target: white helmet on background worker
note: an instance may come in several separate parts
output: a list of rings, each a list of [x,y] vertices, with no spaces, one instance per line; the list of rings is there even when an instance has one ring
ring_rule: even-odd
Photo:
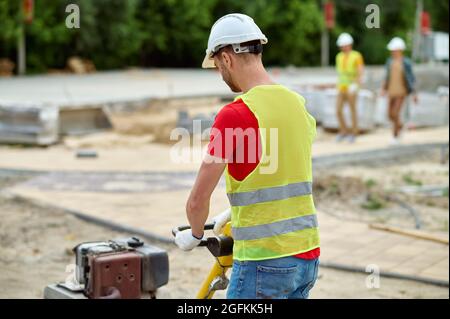
[[[339,47],[343,47],[348,45],[352,45],[354,42],[353,38],[352,37],[349,33],[344,33],[340,34],[337,40],[337,46]]]
[[[406,45],[404,41],[404,40],[398,37],[394,37],[389,43],[387,46],[388,50],[391,51],[403,51],[406,49]]]
[[[261,44],[265,44],[269,41],[266,37],[255,23],[251,17],[243,14],[233,13],[224,16],[216,21],[211,30],[206,51],[206,55],[202,64],[202,68],[214,68],[216,67],[214,63],[213,54],[222,48],[229,45],[233,45],[233,50],[237,53],[254,52],[252,48],[244,46],[242,48],[239,44],[251,41],[260,40]]]

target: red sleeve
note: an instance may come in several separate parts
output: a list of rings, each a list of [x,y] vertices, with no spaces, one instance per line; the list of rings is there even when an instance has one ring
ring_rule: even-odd
[[[208,147],[208,154],[217,157],[227,160],[231,160],[235,151],[236,147],[236,140],[235,136],[232,143],[225,141],[226,129],[234,129],[237,127],[242,127],[243,125],[242,120],[238,113],[234,110],[231,103],[222,108],[222,109],[217,115],[211,129],[210,140]]]
[[[259,147],[260,141],[258,121],[253,113],[241,99],[236,101],[225,106],[218,114],[212,127],[210,137],[210,142],[208,146],[208,154],[224,159],[228,161],[228,172],[237,180],[244,180],[257,166],[259,162],[261,148]]]

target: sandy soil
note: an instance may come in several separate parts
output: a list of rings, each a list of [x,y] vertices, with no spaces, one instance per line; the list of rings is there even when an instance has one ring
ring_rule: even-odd
[[[192,148],[187,147],[185,142],[181,149],[173,149],[172,145],[161,143],[151,143],[156,137],[152,132],[144,135],[132,136],[115,132],[105,132],[79,137],[69,137],[66,142],[45,148],[4,145],[0,145],[0,167],[15,169],[31,170],[84,171],[122,171],[131,172],[154,171],[194,171],[198,169],[205,150],[195,143]],[[361,136],[355,144],[343,143],[335,143],[334,139],[335,135],[320,132],[317,141],[313,145],[313,156],[319,156],[371,150],[386,147],[390,137],[390,132],[386,129],[380,129],[373,133]],[[412,131],[405,135],[404,144],[409,145],[419,143],[439,143],[448,142],[448,127],[440,127]],[[82,148],[91,148],[99,153],[97,158],[81,159],[76,157],[76,150]],[[179,154],[182,152],[187,154],[180,161]],[[162,140],[167,137],[161,128]],[[176,154],[171,154],[173,150]]]
[[[43,289],[47,284],[64,280],[68,274],[65,271],[67,266],[75,261],[70,249],[82,241],[103,240],[125,235],[87,223],[57,210],[40,207],[13,199],[0,196],[0,266],[0,298],[42,298]],[[311,298],[449,298],[449,289],[408,281],[381,278],[380,289],[368,289],[365,284],[366,275],[339,271],[321,268],[318,282],[311,294]],[[160,298],[194,298],[197,290],[214,259],[205,249],[200,248],[188,253],[177,250],[174,246],[156,244],[168,250],[170,261],[170,282],[157,293]],[[0,179],[0,187],[14,183],[14,180]],[[224,297],[224,292],[217,292],[217,297]]]
[[[154,142],[173,144],[174,142],[170,140],[170,136],[171,132],[176,126],[179,111],[185,111],[191,117],[201,114],[212,117],[214,113],[217,113],[224,104],[217,98],[193,98],[186,99],[163,101],[153,101],[146,106],[138,110],[131,112],[128,110],[110,110],[108,116],[113,126],[114,131],[120,134],[133,135],[141,136],[147,134],[152,134]]]
[[[411,212],[401,206],[399,202],[406,204],[415,211],[422,230],[448,237],[449,210],[448,184],[449,172],[448,162],[444,164],[440,163],[439,153],[425,157],[418,157],[413,161],[406,159],[388,163],[376,163],[370,166],[354,166],[341,167],[334,170],[320,171],[315,173],[315,201],[318,207],[322,212],[338,216],[343,219],[377,223],[383,223],[409,229],[415,228],[416,220]],[[442,195],[433,197],[418,193],[414,194],[404,194],[401,190],[410,187],[425,187],[429,185],[434,185],[442,188]]]

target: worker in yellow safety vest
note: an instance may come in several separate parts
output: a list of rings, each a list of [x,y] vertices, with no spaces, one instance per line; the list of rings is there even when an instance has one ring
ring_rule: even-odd
[[[186,205],[187,217],[192,228],[176,234],[175,242],[182,250],[191,250],[199,244],[204,235],[204,225],[208,218],[211,195],[225,170],[226,190],[231,208],[214,218],[214,233],[219,234],[223,226],[231,221],[233,240],[233,268],[227,294],[227,298],[307,298],[317,278],[320,250],[318,225],[312,192],[312,169],[311,146],[316,134],[316,121],[306,110],[304,97],[283,86],[273,82],[262,63],[262,49],[268,40],[251,17],[241,14],[229,14],[219,19],[212,27],[203,64],[204,69],[217,67],[224,81],[233,92],[243,92],[233,102],[223,107],[218,114],[212,127],[208,152],[203,160],[194,185]]]
[[[357,101],[358,91],[361,86],[364,66],[363,56],[358,52],[352,49],[354,40],[349,33],[343,33],[338,37],[337,44],[341,51],[336,57],[336,68],[338,76],[337,114],[339,125],[339,133],[336,139],[339,142],[347,139],[350,143],[354,143],[359,133],[358,122]],[[346,102],[348,103],[351,113],[352,128],[350,130],[347,126],[343,110]]]

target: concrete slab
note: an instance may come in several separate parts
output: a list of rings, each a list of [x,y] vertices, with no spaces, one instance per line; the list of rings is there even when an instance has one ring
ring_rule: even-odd
[[[53,144],[57,142],[59,138],[59,108],[53,105],[48,105],[36,103],[8,103],[0,100],[0,143],[18,143],[44,146]]]
[[[81,105],[135,101],[158,98],[158,99],[184,97],[203,96],[230,96],[230,90],[222,80],[220,75],[215,71],[196,69],[135,69],[131,70],[102,72],[84,75],[45,75],[9,78],[0,78],[0,96],[4,99],[15,101],[51,102],[64,107],[72,107]],[[274,79],[281,83],[292,84],[314,84],[335,83],[336,77],[332,69],[306,68],[294,72],[284,69],[268,69]]]
[[[151,98],[168,98],[192,96],[229,95],[230,91],[216,70],[204,70],[199,69],[133,69],[118,71],[99,72],[94,74],[80,75],[69,74],[65,75],[45,75],[5,78],[0,78],[0,96],[4,99],[15,101],[51,102],[66,107],[81,105],[143,100]],[[292,86],[310,86],[336,83],[337,77],[334,67],[322,68],[315,67],[305,68],[269,68],[268,70],[274,81]],[[430,74],[433,74],[432,79],[438,79],[437,85],[448,85],[448,65],[420,65],[415,68],[419,82],[419,90],[427,90],[436,91],[435,87],[425,86],[422,80],[430,81]],[[366,88],[377,90],[380,86],[384,75],[384,66],[366,66]],[[425,77],[418,76],[425,72],[429,75]]]

